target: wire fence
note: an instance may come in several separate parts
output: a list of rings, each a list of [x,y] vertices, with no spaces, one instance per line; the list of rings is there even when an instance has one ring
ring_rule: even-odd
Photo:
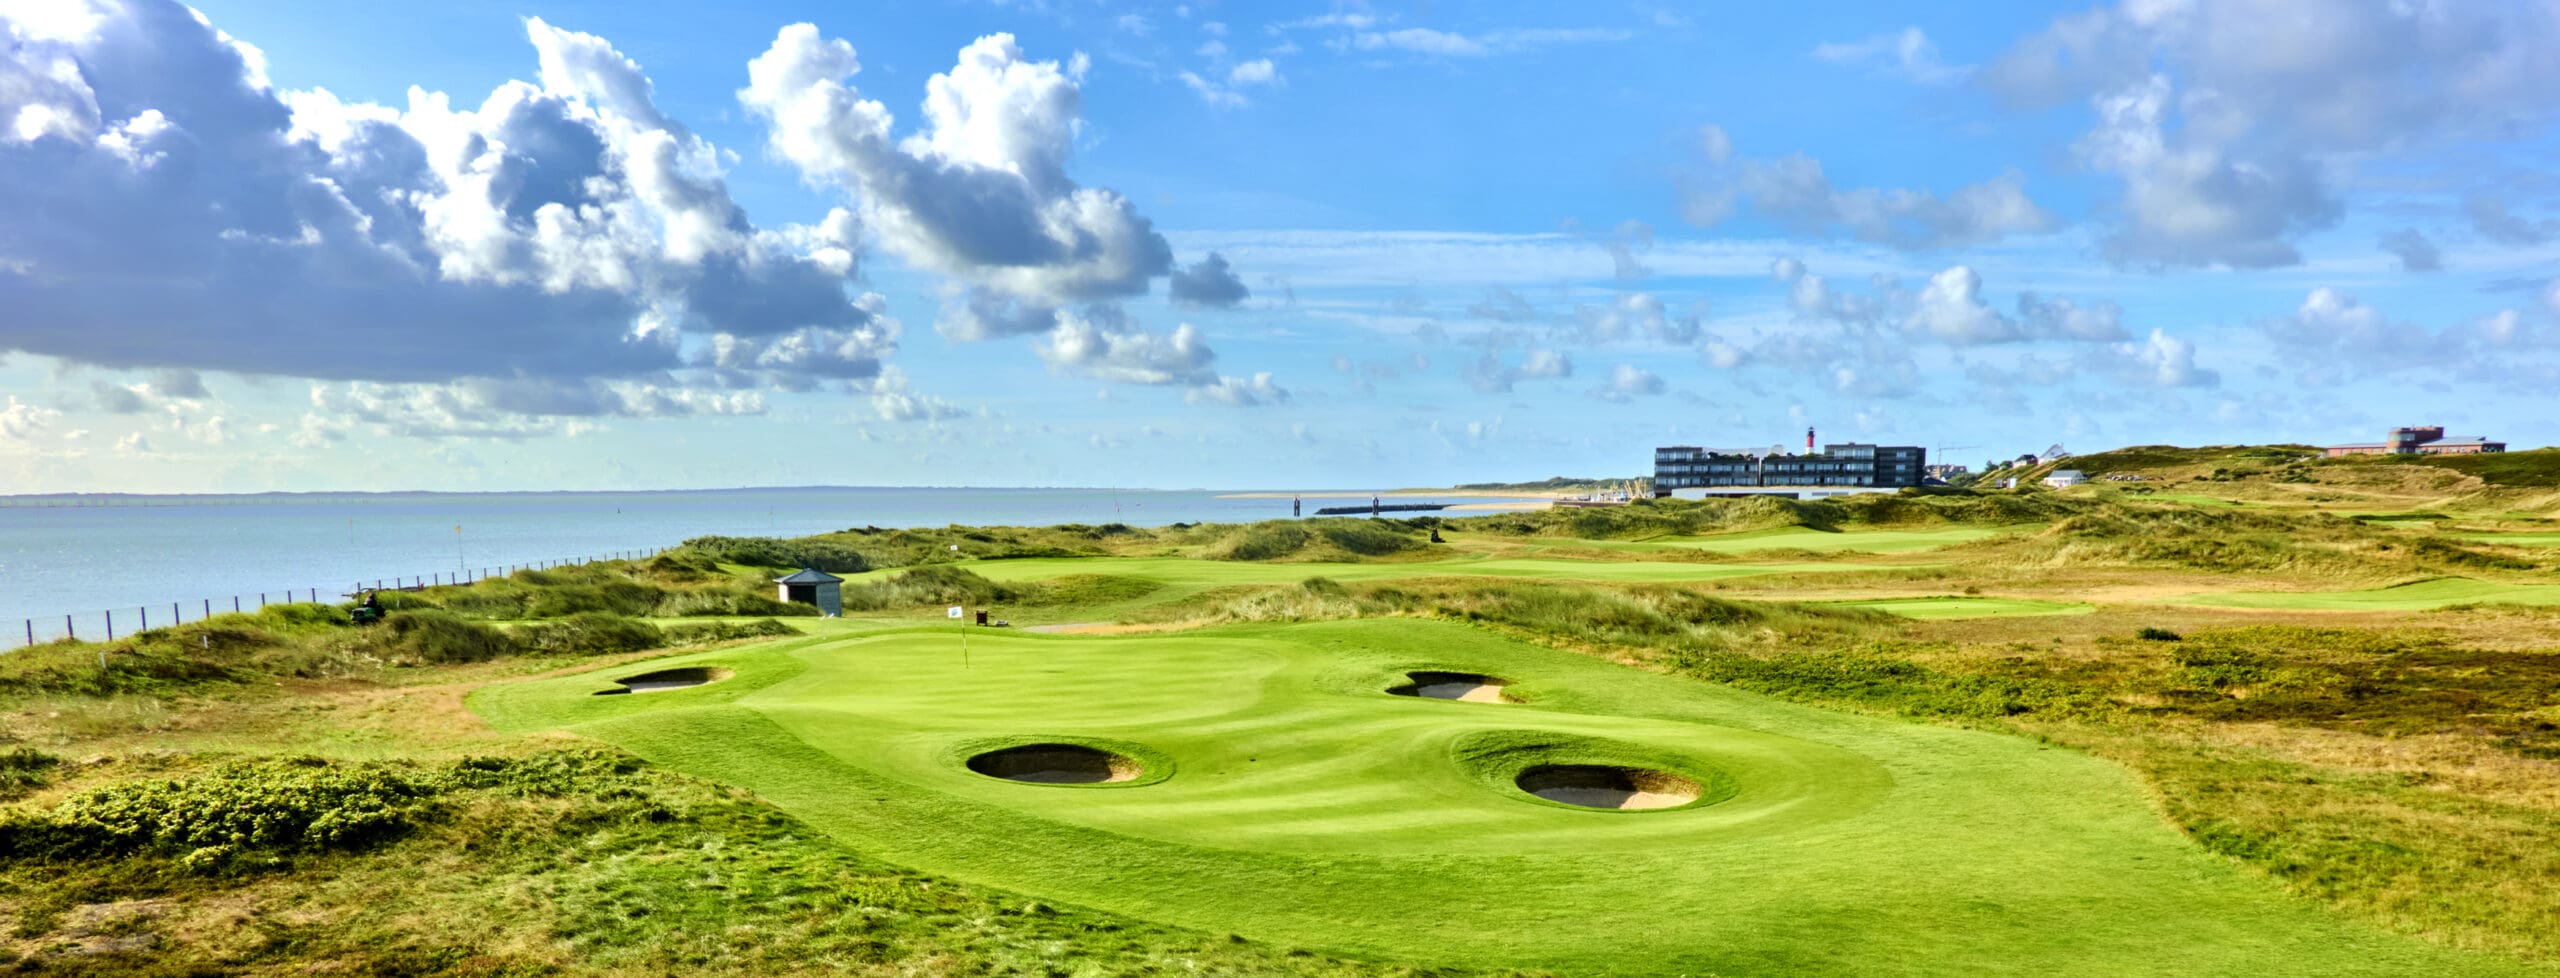
[[[201,621],[223,614],[254,613],[270,604],[355,601],[368,591],[414,591],[436,586],[464,585],[530,570],[543,570],[611,560],[642,560],[664,552],[663,548],[611,552],[599,555],[507,564],[457,571],[356,580],[343,585],[309,585],[284,589],[53,615],[24,619],[19,627],[0,635],[0,650],[19,648],[69,638],[102,643],[148,630]]]

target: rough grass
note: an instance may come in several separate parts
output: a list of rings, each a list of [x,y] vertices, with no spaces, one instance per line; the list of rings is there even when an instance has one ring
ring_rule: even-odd
[[[2453,471],[2480,479],[2494,487],[2547,488],[2560,487],[2560,447],[2533,450],[2495,453],[2455,455],[2383,456],[2389,464],[2422,466]]]
[[[835,844],[741,794],[649,768],[622,754],[575,749],[389,767],[430,791],[397,832],[352,849],[280,842],[262,849],[270,858],[203,873],[166,854],[0,862],[0,902],[16,923],[0,944],[0,959],[41,974],[153,978],[242,973],[313,973],[434,976],[815,975],[1188,973],[1315,976],[1410,975],[1406,967],[1333,959],[1059,906],[893,868]],[[201,793],[224,775],[193,770],[171,779]],[[101,791],[147,794],[145,780]]]

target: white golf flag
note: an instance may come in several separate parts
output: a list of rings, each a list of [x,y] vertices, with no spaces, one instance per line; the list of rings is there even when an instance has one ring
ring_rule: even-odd
[[[953,619],[958,619],[963,617],[964,613],[963,607],[959,606],[952,606],[947,609],[947,617]]]

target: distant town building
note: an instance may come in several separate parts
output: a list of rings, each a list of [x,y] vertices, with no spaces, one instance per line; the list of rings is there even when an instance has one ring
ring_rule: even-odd
[[[2500,453],[2506,450],[2506,443],[2476,436],[2447,436],[2442,426],[2397,427],[2391,430],[2386,441],[2378,443],[2358,443],[2328,446],[2324,452],[2329,457],[2368,454],[2453,454]]]
[[[1668,446],[1655,449],[1654,490],[1657,496],[1675,495],[1680,490],[1735,490],[1768,489],[1853,491],[1902,488],[1920,485],[1925,475],[1925,449],[1914,446],[1883,446],[1861,443],[1825,444],[1820,452],[1812,452],[1810,431],[1806,453],[1792,454],[1775,447],[1764,450],[1702,448],[1694,446]]]
[[[2048,486],[2054,488],[2067,488],[2085,482],[2085,476],[2080,470],[2072,469],[2057,469],[2047,475],[2043,481]]]

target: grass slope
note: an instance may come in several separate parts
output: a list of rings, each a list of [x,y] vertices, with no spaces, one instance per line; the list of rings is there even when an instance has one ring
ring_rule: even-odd
[[[2021,738],[1844,715],[1619,667],[1444,622],[1368,620],[1222,629],[1165,638],[980,637],[964,665],[952,635],[923,630],[838,639],[815,638],[665,660],[734,669],[734,679],[697,689],[636,696],[593,697],[615,671],[488,687],[470,701],[495,727],[520,733],[560,727],[620,745],[662,764],[743,787],[851,846],[935,873],[1207,931],[1418,963],[1616,973],[1942,975],[2446,975],[2523,973],[2517,966],[2423,944],[2339,919],[2199,851],[2163,823],[2125,770]],[[1628,760],[1679,769],[1730,792],[1717,803],[1651,814],[1588,811],[1536,801],[1507,786],[1508,764],[1576,757]],[[1164,782],[1124,788],[1033,787],[976,777],[958,763],[973,749],[1028,736],[1138,743],[1174,767]],[[1415,669],[1479,671],[1510,677],[1524,704],[1505,706],[1388,697],[1378,691]]]
[[[1828,532],[1805,527],[1786,527],[1700,537],[1664,538],[1653,542],[1717,553],[1744,553],[1763,550],[1799,550],[1821,552],[1855,551],[1873,553],[1896,553],[1926,550],[2034,528],[2030,527],[1951,526],[1932,528]]]
[[[2089,614],[2096,610],[2095,606],[2083,603],[2012,598],[1940,596],[1933,597],[1873,599],[1822,603],[1880,611],[1906,618],[1922,620],[1953,620],[2021,616]]]
[[[2251,592],[2195,595],[2180,599],[2181,603],[2230,607],[2305,610],[2399,611],[2424,610],[2471,604],[2560,605],[2560,584],[2501,583],[2461,578],[2440,578],[2390,587],[2364,590],[2304,592]]]

